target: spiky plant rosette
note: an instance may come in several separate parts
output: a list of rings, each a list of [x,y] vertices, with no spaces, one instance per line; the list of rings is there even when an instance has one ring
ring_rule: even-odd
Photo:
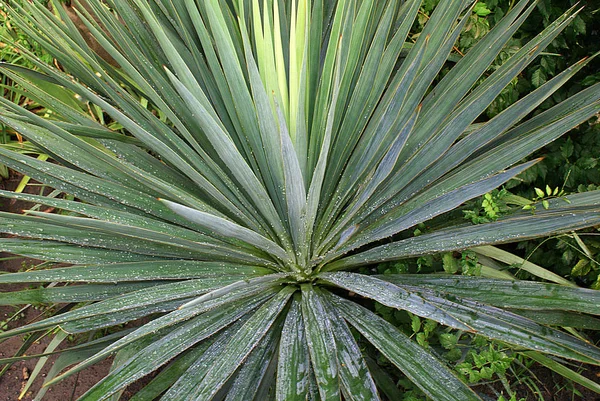
[[[115,354],[113,370],[79,400],[115,399],[130,383],[159,371],[132,400],[337,400],[377,400],[386,375],[371,373],[355,335],[361,336],[434,400],[481,400],[440,359],[369,309],[367,299],[513,346],[590,364],[600,364],[600,350],[587,341],[510,310],[552,311],[557,327],[600,313],[600,292],[565,285],[440,274],[371,275],[355,273],[358,267],[441,252],[560,233],[600,224],[600,190],[549,200],[548,209],[516,212],[489,224],[445,224],[444,216],[467,201],[493,190],[537,162],[516,163],[600,111],[600,83],[588,88],[524,122],[520,122],[587,63],[583,59],[484,124],[473,122],[500,93],[572,20],[577,12],[571,9],[490,74],[488,67],[537,5],[521,0],[441,78],[437,78],[471,12],[471,0],[442,0],[412,47],[405,44],[420,5],[420,1],[249,1],[90,0],[78,12],[91,34],[113,59],[99,57],[59,5],[53,13],[37,2],[12,2],[8,8],[14,23],[55,57],[60,68],[44,64],[24,48],[19,50],[37,66],[37,72],[3,64],[2,69],[29,97],[50,110],[45,119],[2,99],[0,122],[12,127],[53,158],[47,162],[0,148],[0,162],[56,190],[46,197],[1,191],[2,196],[46,205],[62,213],[1,213],[0,231],[14,235],[0,239],[1,251],[74,266],[0,275],[0,283],[71,283],[0,294],[2,304],[68,303],[60,314],[1,333],[0,338],[59,329],[57,343],[71,333],[88,333],[150,316],[142,324],[64,351],[47,386]],[[72,90],[81,106],[64,103],[43,89],[40,82]],[[425,234],[412,236],[415,225],[436,220]],[[91,116],[87,109],[109,122],[114,130]],[[76,364],[58,376],[60,368]]]

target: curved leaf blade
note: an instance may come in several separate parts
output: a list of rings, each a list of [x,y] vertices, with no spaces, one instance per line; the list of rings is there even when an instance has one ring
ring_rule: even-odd
[[[336,296],[329,296],[330,300],[348,322],[359,331],[372,344],[427,394],[430,398],[441,401],[482,401],[478,396],[443,364],[392,325],[373,313],[355,303]]]

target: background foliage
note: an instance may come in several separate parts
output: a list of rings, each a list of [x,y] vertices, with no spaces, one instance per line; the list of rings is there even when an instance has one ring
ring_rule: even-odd
[[[520,180],[513,180],[505,186],[512,193],[530,199],[540,198],[535,189],[559,188],[567,193],[583,192],[596,189],[600,183],[600,169],[598,165],[600,154],[600,125],[597,117],[583,124],[536,153],[531,157],[544,157],[543,161],[520,175]],[[586,7],[546,50],[546,54],[537,59],[515,80],[503,92],[500,96],[487,110],[488,117],[492,117],[532,89],[538,87],[576,61],[600,51],[600,3],[592,1],[579,3]],[[508,248],[533,262],[542,265],[562,276],[569,276],[580,285],[600,289],[599,272],[599,240],[593,229],[576,238],[565,236],[552,239],[527,241]],[[513,39],[512,47],[506,48],[507,54],[517,49],[538,31],[546,26],[566,9],[578,3],[570,0],[541,0],[536,11],[520,29]],[[461,37],[459,46],[470,45],[490,28],[515,2],[491,0],[480,4],[483,11],[472,16],[473,23]],[[597,62],[584,67],[574,78],[540,106],[538,113],[549,108],[580,90],[600,81],[600,69]]]
[[[534,154],[531,158],[544,157],[542,161],[507,183],[503,189],[494,191],[466,205],[462,217],[476,224],[491,221],[514,208],[522,207],[519,201],[534,201],[541,209],[543,200],[551,198],[556,188],[561,195],[598,189],[600,185],[600,125],[598,115]],[[505,390],[504,395],[496,394],[497,400],[544,399],[540,388],[548,384],[538,381],[530,369],[535,364],[534,360],[483,338],[448,331],[432,322],[377,304],[375,309],[385,318],[416,338],[420,345],[432,345],[467,382],[491,386],[498,391]],[[480,122],[493,117],[532,90],[540,86],[570,65],[600,51],[600,2],[580,2],[585,8],[563,32],[555,39],[542,56],[533,61],[500,95],[489,107]],[[506,245],[501,248],[585,287],[600,289],[600,235],[598,230],[586,230],[574,235],[567,235]],[[451,273],[460,272],[466,275],[481,275],[481,266],[476,253],[467,251],[460,254],[448,254],[380,265],[377,273],[388,274],[424,272],[443,269]],[[494,71],[532,37],[577,2],[572,0],[541,0],[536,10],[508,43],[487,73]],[[477,3],[454,49],[455,57],[463,55],[498,22],[515,3],[509,0],[490,0]],[[600,69],[597,62],[584,67],[569,83],[558,90],[537,109],[536,114],[549,108],[582,89],[600,81]],[[558,397],[581,399],[582,394],[570,382],[558,381],[551,390]],[[414,40],[439,0],[428,0],[423,3],[413,31]],[[406,401],[425,400],[423,394],[408,381],[400,379],[407,391],[402,399]],[[534,278],[532,274],[516,267],[510,270],[522,279]],[[595,342],[600,341],[597,334],[590,333]],[[389,363],[380,359],[380,364],[389,368]],[[546,194],[546,187],[552,188],[550,195]],[[427,229],[422,226],[416,233]]]

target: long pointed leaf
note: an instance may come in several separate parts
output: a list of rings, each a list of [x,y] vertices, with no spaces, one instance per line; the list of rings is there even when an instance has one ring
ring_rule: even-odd
[[[306,400],[308,388],[309,367],[310,363],[306,340],[305,327],[302,318],[300,306],[300,302],[295,298],[292,303],[282,330],[279,348],[276,388],[276,397],[277,401],[297,401]]]
[[[346,320],[364,335],[366,339],[370,342],[427,394],[433,399],[443,401],[465,401],[469,400],[482,401],[469,387],[458,379],[447,367],[389,323],[366,309],[354,303],[332,295],[331,301],[340,311]]]
[[[302,311],[308,347],[310,354],[310,358],[318,389],[321,399],[326,400],[340,399],[340,383],[338,375],[339,365],[336,357],[337,351],[328,311],[321,294],[310,285],[302,285]]]

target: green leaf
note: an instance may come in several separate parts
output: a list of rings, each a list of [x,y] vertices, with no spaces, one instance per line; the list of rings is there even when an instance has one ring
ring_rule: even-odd
[[[591,316],[578,313],[573,313],[572,311],[542,310],[538,309],[534,310],[520,309],[511,309],[512,312],[528,318],[542,324],[555,326],[579,328],[589,330],[600,330],[600,320]]]
[[[279,348],[276,389],[276,399],[279,401],[287,401],[306,400],[308,388],[309,367],[310,363],[304,323],[302,317],[299,300],[295,298],[292,303],[282,330]]]
[[[332,296],[331,300],[335,307],[342,313],[343,317],[363,335],[373,345],[416,384],[430,397],[435,400],[462,401],[469,400],[480,401],[479,397],[466,385],[459,380],[447,367],[389,323],[356,303]]]
[[[197,398],[206,398],[211,397],[224,385],[227,380],[237,369],[244,360],[259,344],[267,332],[272,326],[295,290],[293,287],[286,286],[271,299],[258,309],[231,339],[229,343],[225,346],[223,354],[221,358],[214,361],[207,371],[203,379],[197,383],[197,387],[194,389],[192,397]]]
[[[234,284],[234,290],[229,292],[225,290],[200,299],[196,298],[194,306],[176,310],[160,318],[155,319],[135,332],[107,348],[106,352],[99,353],[87,363],[93,362],[94,358],[101,359],[107,356],[112,351],[164,327],[168,327],[202,313],[211,308],[246,297],[263,293],[269,295],[268,289],[282,276],[274,275],[241,282],[223,277],[217,279],[218,284],[202,280],[177,282],[160,286],[155,286],[153,291],[141,290],[90,305],[14,329],[0,334],[0,337],[7,337],[31,331],[39,330],[61,324],[63,329],[73,331],[89,331],[96,327],[107,327],[153,313],[171,311],[182,306],[185,299],[197,295],[206,293],[214,288],[222,289],[225,282]]]
[[[554,273],[518,256],[494,246],[482,246],[473,248],[473,251],[480,255],[482,255],[514,266],[520,269],[527,271],[535,276],[555,283],[573,287],[573,283]]]
[[[273,379],[271,375],[274,373],[270,367],[275,365],[275,361],[274,357],[281,327],[278,325],[270,330],[262,341],[252,352],[244,362],[229,389],[226,400],[232,401],[236,400],[241,401],[252,399],[257,399],[257,395],[264,386],[268,390]]]
[[[537,88],[541,86],[545,83],[547,79],[545,74],[541,68],[539,68],[534,71],[531,77],[531,81],[533,86]]]
[[[193,391],[194,387],[200,379],[197,373],[206,371],[214,361],[222,356],[225,345],[230,341],[232,335],[234,335],[248,319],[250,315],[248,314],[217,334],[212,338],[205,341],[200,344],[201,352],[200,350],[193,360],[182,369],[177,376],[172,379],[174,383],[165,386],[158,381],[154,386],[169,390],[163,396],[163,400],[177,400]]]
[[[577,71],[589,61],[583,60],[570,67],[542,87],[528,95],[501,113],[450,148],[444,157],[440,158],[422,174],[418,177],[402,192],[397,196],[397,200],[406,200],[409,194],[446,173],[458,165],[495,136],[499,135],[530,112]],[[450,179],[441,182],[439,186],[446,189],[454,181]],[[568,107],[569,102],[565,102],[563,107]],[[478,165],[476,169],[482,169]]]
[[[284,262],[291,263],[290,257],[287,254],[279,245],[269,239],[263,237],[250,229],[240,226],[232,222],[214,215],[166,200],[160,200],[176,213],[197,224],[203,226],[208,230],[214,232],[223,237],[234,238],[241,240],[278,257]]]
[[[45,259],[49,261],[57,262],[83,264],[88,263],[104,263],[109,264],[122,262],[151,260],[156,259],[152,256],[99,248],[84,248],[76,245],[53,241],[41,240],[43,241],[12,238],[0,238],[0,250],[19,255],[36,259]]]
[[[129,384],[155,370],[186,349],[212,335],[250,311],[257,306],[258,302],[247,303],[238,301],[229,305],[204,314],[185,323],[159,340],[152,343],[137,353],[123,365],[110,373],[82,396],[80,400],[105,400],[112,394],[125,387]]]
[[[201,261],[179,260],[157,260],[155,261],[118,263],[91,265],[63,268],[58,268],[0,275],[0,283],[64,282],[89,282],[106,283],[136,281],[169,280],[200,278],[218,278],[222,275],[227,275],[232,277],[247,278],[270,273],[270,270],[257,267]]]
[[[327,302],[330,313],[332,317],[331,321],[337,349],[338,367],[340,381],[347,398],[354,400],[371,400],[375,401],[380,399],[377,390],[374,380],[370,373],[361,351],[345,321],[341,318],[333,306]]]
[[[98,343],[93,346],[80,350],[78,349],[68,350],[60,354],[60,356],[55,360],[50,369],[46,374],[44,381],[44,385],[55,377],[64,369],[83,360],[92,355],[103,347],[102,343]],[[33,401],[41,401],[50,388],[46,386],[43,386],[37,393]],[[111,341],[110,335],[104,337],[107,341]]]
[[[223,242],[210,236],[197,231],[201,226],[188,222],[188,228],[181,227],[144,216],[144,217],[134,214],[98,206],[91,205],[69,200],[46,197],[27,194],[19,194],[6,191],[0,191],[0,195],[7,198],[33,202],[64,210],[70,211],[107,222],[118,224],[117,229],[123,231],[122,226],[134,227],[138,232],[147,230],[159,232],[163,234],[169,234],[176,241],[180,238],[194,242],[194,248],[199,243],[203,243],[214,248],[222,248]],[[238,241],[231,241],[231,238],[222,238],[223,241],[227,241],[238,246],[243,245]],[[104,224],[104,228],[107,223],[95,222],[96,226]],[[46,214],[44,216],[52,218],[54,216]],[[192,243],[184,241],[189,247]],[[74,220],[82,222],[85,220]],[[250,252],[252,248],[247,248]]]
[[[564,207],[560,210],[544,210],[535,215],[506,218],[490,223],[444,230],[376,247],[353,256],[349,256],[327,265],[325,269],[329,271],[352,267],[371,263],[395,260],[423,255],[427,253],[466,249],[470,247],[520,240],[546,235],[570,231],[600,223],[600,215],[594,208],[582,209]]]
[[[441,323],[466,331],[471,331],[471,327],[456,319],[443,308],[439,308],[429,303],[427,298],[421,297],[419,293],[405,290],[374,277],[365,275],[345,272],[338,272],[334,273],[322,273],[318,277],[326,282],[375,300],[387,306],[407,311],[422,317],[435,320]]]
[[[421,321],[419,317],[415,315],[414,315],[412,316],[411,317],[411,326],[413,333],[418,333],[421,329]]]
[[[366,358],[366,362],[368,366],[370,372],[373,377],[377,386],[381,391],[389,400],[394,401],[400,401],[401,397],[400,393],[396,384],[386,371],[381,368],[377,362],[370,358]]]
[[[485,3],[479,2],[478,2],[473,9],[473,12],[479,16],[484,17],[490,14],[492,11],[488,9]]]
[[[372,224],[362,228],[355,237],[342,247],[340,242],[324,260],[327,261],[361,246],[393,235],[450,210],[468,200],[486,193],[502,184],[539,161],[535,160],[513,168],[505,172],[445,193],[439,194],[428,202],[418,196],[382,218],[375,220]]]
[[[0,225],[0,232],[13,233],[32,238],[56,240],[79,245],[88,245],[92,240],[97,247],[149,255],[161,258],[171,258],[192,259],[194,254],[197,259],[203,254],[221,255],[227,259],[241,261],[256,262],[257,258],[243,252],[239,252],[228,247],[224,248],[218,245],[187,240],[182,240],[164,233],[157,232],[144,228],[92,219],[49,213],[42,213],[31,211],[29,213],[38,217],[13,214],[0,212],[4,216]]]
[[[28,392],[29,388],[33,385],[34,381],[41,372],[48,359],[47,355],[39,359],[36,364],[34,368],[31,372],[27,381],[21,389],[19,396],[19,398],[23,398]],[[68,337],[68,332],[60,331],[54,335],[54,336],[44,351],[44,353],[49,353],[53,351]]]
[[[84,285],[60,287],[52,287],[10,292],[0,292],[0,305],[38,304],[53,303],[75,303],[89,301],[96,301],[121,295],[137,290],[154,286],[156,283],[151,282],[149,283],[126,283],[103,285]],[[8,276],[3,274],[0,279]]]
[[[443,266],[445,272],[451,274],[457,273],[459,271],[460,267],[458,260],[454,258],[452,252],[448,252],[443,254],[442,258]]]
[[[540,189],[536,187],[537,188],[534,188],[535,191],[538,197],[542,198],[546,196],[545,195],[543,191],[543,190]]]
[[[280,239],[285,241],[287,236],[284,232],[284,228],[271,200],[263,186],[255,174],[239,152],[234,143],[223,129],[209,112],[185,86],[171,73],[167,70],[170,79],[190,109],[194,111],[203,130],[208,137],[212,145],[218,153],[223,162],[227,163],[233,174],[238,181],[250,195],[255,207],[261,212],[275,230]],[[239,93],[243,93],[247,90],[245,90]]]
[[[458,276],[431,274],[427,275],[416,275],[404,274],[396,275],[391,274],[376,276],[381,279],[395,284],[429,288],[435,290],[465,298],[469,298],[500,307],[536,310],[542,309],[555,310],[567,310],[600,315],[600,292],[593,290],[568,286],[527,281],[501,280],[470,276]]]
[[[337,351],[331,320],[329,316],[330,312],[326,307],[325,301],[320,291],[316,290],[313,286],[305,284],[301,286],[302,294],[302,313],[304,324],[306,331],[306,336],[311,363],[321,399],[327,400],[340,398],[340,380],[338,376],[339,367],[339,363],[336,357]]]
[[[174,384],[177,380],[189,367],[193,363],[204,354],[209,346],[211,345],[210,340],[207,340],[193,347],[184,354],[173,361],[163,369],[145,386],[130,398],[133,401],[151,400],[156,398]],[[225,333],[219,335],[223,336]]]
[[[541,349],[549,353],[589,363],[600,364],[600,349],[556,330],[539,325],[532,321],[510,313],[506,311],[464,298],[458,298],[432,290],[420,289],[420,293],[428,303],[446,313],[462,326],[468,327],[468,331],[475,332],[490,338],[508,342],[514,345],[521,346],[532,349]],[[385,300],[386,292],[380,290],[383,286],[377,286],[369,283],[369,287],[378,290],[382,293],[369,296],[379,301]],[[457,324],[446,318],[444,322],[439,318],[430,315],[426,317],[458,329]],[[393,293],[394,287],[405,290],[410,290],[416,288],[403,283],[392,286],[386,293]],[[339,275],[343,273],[327,273]],[[376,279],[370,278],[371,283]],[[511,330],[505,328],[510,326]]]
[[[580,259],[573,267],[571,271],[571,275],[576,277],[579,276],[583,276],[589,273],[589,272],[591,268],[589,260],[585,259]]]
[[[588,343],[554,329],[549,328],[501,309],[485,305],[477,302],[464,299],[448,303],[448,297],[435,300],[430,297],[432,302],[452,309],[452,314],[470,326],[478,333],[489,338],[507,342],[516,346],[520,346],[530,349],[542,350],[555,355],[593,364],[600,364],[600,349]]]

